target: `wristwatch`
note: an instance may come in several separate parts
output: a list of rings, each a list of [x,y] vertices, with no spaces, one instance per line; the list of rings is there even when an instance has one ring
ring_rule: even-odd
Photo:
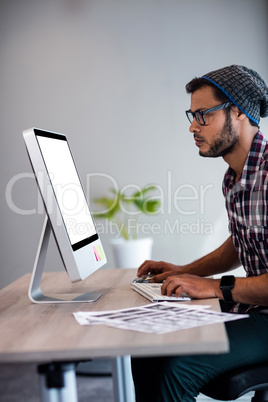
[[[235,277],[233,275],[229,275],[221,277],[220,288],[222,291],[224,299],[224,301],[229,302],[233,302],[232,294],[231,289],[233,289],[235,281]]]

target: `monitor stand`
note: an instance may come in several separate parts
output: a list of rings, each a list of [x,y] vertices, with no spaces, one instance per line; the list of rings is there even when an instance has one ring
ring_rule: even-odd
[[[35,261],[32,274],[29,288],[28,295],[31,301],[35,303],[63,303],[86,302],[92,302],[97,300],[102,294],[100,293],[93,292],[81,294],[77,293],[73,293],[55,294],[44,295],[41,289],[41,284],[44,268],[48,247],[50,235],[52,231],[50,221],[46,215],[44,222],[40,240],[38,247]]]

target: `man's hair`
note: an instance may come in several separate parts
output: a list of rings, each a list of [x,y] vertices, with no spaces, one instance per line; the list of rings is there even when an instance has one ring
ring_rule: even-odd
[[[186,83],[186,91],[189,95],[193,93],[197,90],[202,88],[206,86],[212,87],[215,98],[222,103],[225,103],[230,101],[230,100],[227,95],[226,95],[217,87],[212,83],[206,79],[201,77],[202,78],[195,78],[191,80],[187,85]],[[258,124],[250,119],[249,120],[250,124],[255,127],[258,127]],[[229,113],[229,108],[225,109],[224,109],[226,113]]]
[[[214,89],[213,90],[214,94],[217,99],[218,100],[222,102],[222,103],[229,102],[230,100],[223,92],[209,81],[203,78],[195,78],[189,82],[186,86],[186,92],[189,94],[191,94],[197,90],[203,88],[201,87],[209,86]]]

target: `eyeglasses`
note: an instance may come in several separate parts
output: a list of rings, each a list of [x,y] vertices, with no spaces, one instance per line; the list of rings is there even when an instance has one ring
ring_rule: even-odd
[[[212,112],[227,108],[228,107],[233,104],[231,103],[233,102],[227,102],[214,107],[203,111],[199,110],[195,111],[197,112],[192,112],[190,109],[185,112],[188,119],[191,125],[195,117],[198,124],[203,125],[205,125],[206,124],[205,117],[206,114]]]

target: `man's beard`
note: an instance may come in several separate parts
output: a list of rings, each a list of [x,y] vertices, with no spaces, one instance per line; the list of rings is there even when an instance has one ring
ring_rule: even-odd
[[[239,139],[237,133],[233,128],[231,119],[230,115],[230,111],[227,111],[224,125],[221,131],[210,147],[210,149],[206,152],[199,151],[200,156],[216,158],[217,157],[222,157],[232,152],[233,149]]]

